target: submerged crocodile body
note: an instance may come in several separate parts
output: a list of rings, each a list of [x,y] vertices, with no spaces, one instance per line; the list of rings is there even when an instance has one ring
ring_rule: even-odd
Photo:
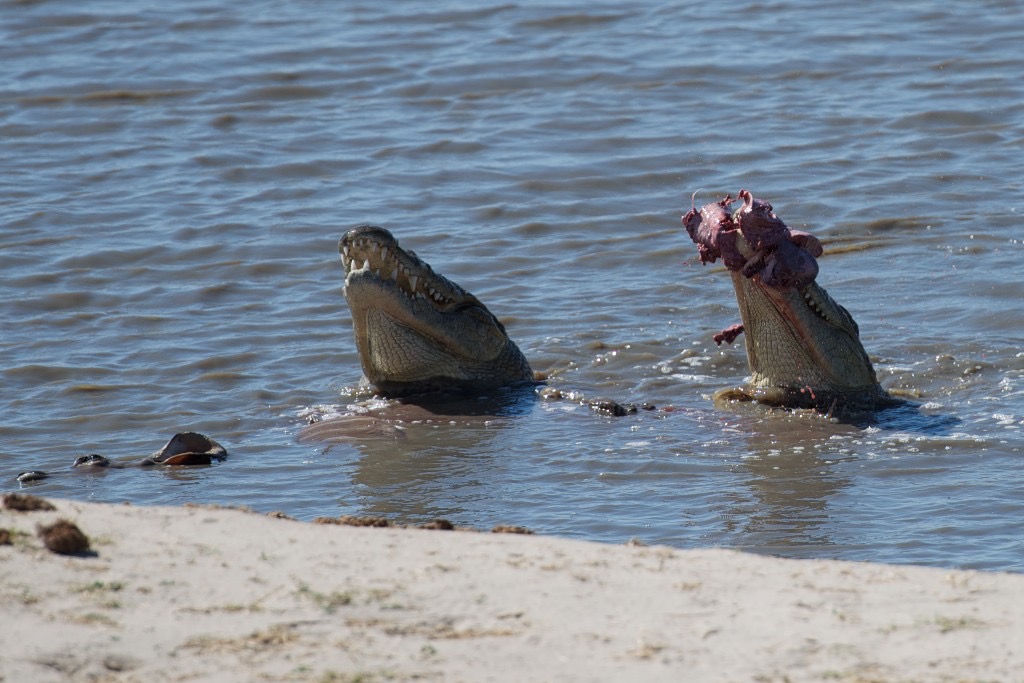
[[[731,196],[688,212],[682,219],[689,235],[698,246],[702,263],[710,263],[721,257],[732,278],[742,322],[714,336],[716,343],[731,343],[743,332],[751,377],[749,387],[729,397],[743,397],[774,405],[812,409],[832,414],[875,410],[899,403],[880,387],[872,364],[859,339],[859,327],[846,309],[835,302],[815,280],[819,272],[816,259],[823,251],[820,242],[808,233],[789,229],[775,214],[770,203],[754,198],[750,192],[742,189],[738,195],[744,206],[730,214]]]
[[[515,343],[510,340],[501,322],[474,296],[457,284],[437,273],[413,253],[402,249],[391,233],[380,227],[365,225],[351,230],[340,239],[339,252],[345,271],[345,295],[351,311],[356,344],[366,384],[385,396],[399,397],[432,392],[464,392],[532,382],[534,377],[531,367]]]

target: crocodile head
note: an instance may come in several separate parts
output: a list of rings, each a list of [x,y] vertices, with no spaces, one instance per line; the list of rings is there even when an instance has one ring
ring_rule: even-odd
[[[775,214],[771,206],[744,190],[738,195],[745,203],[734,214],[727,211],[733,202],[730,197],[687,213],[683,220],[692,239],[698,244],[702,262],[713,262],[721,256],[731,276],[743,323],[715,336],[715,342],[732,341],[743,331],[751,379],[745,397],[775,405],[818,409],[823,412],[849,412],[878,409],[894,402],[880,387],[869,358],[860,341],[858,325],[846,309],[834,301],[816,281],[818,270],[816,259],[823,252],[820,242],[809,234],[789,229]]]
[[[457,284],[437,273],[413,253],[402,249],[389,231],[376,226],[360,226],[347,232],[339,242],[340,256],[346,272],[344,291],[351,311],[356,343],[366,383],[385,395],[400,396],[438,391],[453,392],[483,389],[533,381],[532,370],[517,346],[509,339],[501,322],[475,297]]]

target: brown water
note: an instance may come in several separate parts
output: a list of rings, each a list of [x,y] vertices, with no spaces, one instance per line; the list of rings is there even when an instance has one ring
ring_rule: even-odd
[[[734,5],[728,14],[694,3],[264,3],[6,2],[0,20],[0,241],[3,391],[0,455],[8,491],[22,469],[63,471],[30,489],[44,495],[145,504],[216,502],[296,515],[383,514],[407,523],[439,517],[478,527],[515,522],[545,533],[619,543],[631,538],[683,547],[727,546],[792,557],[839,558],[1024,570],[1024,381],[1021,186],[1024,16],[1018,3],[857,3],[844,7],[798,0]],[[379,224],[490,305],[538,370],[557,370],[552,386],[627,401],[650,401],[663,410],[613,420],[574,405],[511,397],[489,422],[411,428],[403,440],[383,438],[325,448],[296,441],[306,413],[348,403],[359,375],[335,245],[340,233],[364,221]],[[919,394],[919,406],[857,426],[755,407],[716,408],[709,395],[747,375],[742,344],[718,350],[710,335],[739,319],[728,277],[700,264],[678,221],[697,189],[699,203],[745,186],[772,202],[789,225],[814,232],[836,253],[823,259],[819,280],[857,319],[884,386]],[[222,465],[178,470],[65,471],[75,456],[95,451],[117,459],[151,452],[182,428],[207,432],[232,452]]]

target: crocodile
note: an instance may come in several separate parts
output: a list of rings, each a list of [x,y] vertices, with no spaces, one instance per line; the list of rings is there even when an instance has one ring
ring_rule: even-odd
[[[701,262],[707,265],[720,257],[731,276],[742,322],[714,335],[716,344],[731,343],[743,333],[750,374],[748,387],[719,392],[718,398],[754,400],[765,404],[793,408],[808,408],[832,415],[874,411],[902,403],[882,390],[871,362],[860,340],[859,329],[853,317],[816,282],[819,270],[816,258],[823,254],[822,243],[809,233],[790,229],[775,213],[771,204],[742,189],[737,195],[743,206],[730,213],[731,205],[736,201],[730,196],[685,213],[682,220],[691,239],[697,244]]]
[[[356,345],[362,371],[361,392],[371,392],[377,398],[348,406],[345,413],[335,416],[311,414],[299,437],[303,441],[330,441],[386,436],[403,437],[402,423],[477,422],[481,419],[517,414],[525,405],[521,398],[526,395],[544,400],[572,400],[599,414],[617,417],[655,408],[648,404],[622,404],[606,398],[589,399],[577,392],[564,392],[552,387],[539,387],[547,378],[545,373],[534,372],[518,346],[509,338],[503,325],[478,298],[436,271],[413,252],[403,249],[391,232],[378,226],[362,225],[348,231],[339,241],[339,251],[345,274],[344,294],[350,308]]]
[[[355,340],[363,372],[362,384],[387,397],[399,397],[436,392],[468,392],[534,382],[534,371],[516,344],[509,338],[503,325],[482,302],[459,285],[436,272],[413,252],[403,249],[389,231],[378,226],[363,225],[350,230],[339,241],[339,252],[345,271],[344,293],[351,311]]]

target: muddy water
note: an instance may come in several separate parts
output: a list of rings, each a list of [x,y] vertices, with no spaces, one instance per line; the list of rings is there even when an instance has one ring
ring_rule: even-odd
[[[862,3],[845,8],[799,1],[735,5],[728,16],[693,3],[335,3],[5,3],[0,21],[0,112],[2,377],[0,455],[6,491],[19,471],[40,468],[63,473],[30,488],[39,494],[138,504],[223,503],[297,515],[383,514],[408,523],[439,517],[478,527],[514,522],[544,533],[619,543],[631,538],[683,547],[727,546],[791,557],[843,558],[960,567],[1024,570],[1024,355],[1021,187],[1024,16],[1016,3]],[[387,436],[328,447],[296,441],[306,413],[347,404],[359,375],[335,245],[341,232],[359,222],[375,222],[486,302],[555,388],[657,405],[661,410],[625,418],[604,418],[574,404],[511,397],[492,420],[410,427],[401,439]],[[747,375],[742,345],[716,349],[710,336],[739,318],[727,276],[700,264],[678,221],[696,190],[703,201],[743,187],[771,200],[787,223],[822,237],[828,250],[818,281],[855,315],[884,385],[917,396],[917,406],[857,426],[750,406],[716,407],[709,395]],[[73,457],[93,451],[120,459],[152,452],[182,428],[207,432],[232,452],[227,462],[206,468],[67,472]]]

